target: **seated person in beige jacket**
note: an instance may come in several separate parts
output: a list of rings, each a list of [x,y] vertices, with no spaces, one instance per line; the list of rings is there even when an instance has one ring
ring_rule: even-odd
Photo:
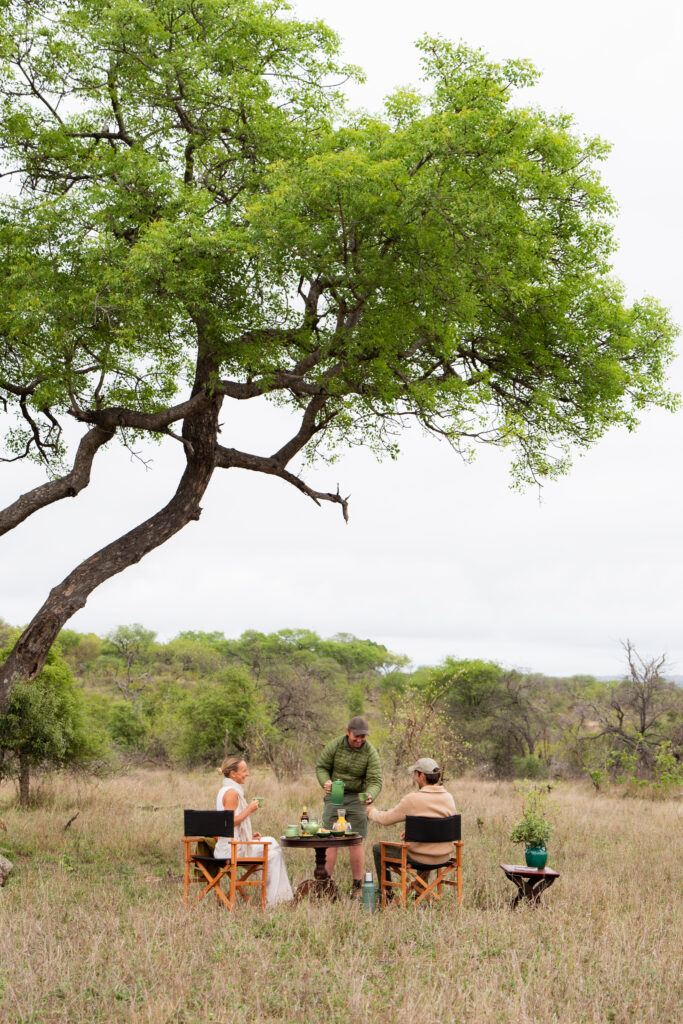
[[[417,789],[403,797],[395,807],[386,811],[380,811],[372,805],[368,806],[367,813],[369,819],[382,825],[388,825],[404,821],[407,814],[428,817],[448,817],[456,813],[454,798],[440,783],[442,771],[435,760],[425,757],[418,760],[409,770],[413,775]],[[452,842],[444,843],[410,843],[408,847],[408,858],[410,862],[427,868],[431,865],[443,863],[454,855],[454,846]],[[379,880],[381,869],[381,848],[379,842],[372,847],[377,877]],[[388,847],[387,854],[392,857],[400,857],[400,847]]]

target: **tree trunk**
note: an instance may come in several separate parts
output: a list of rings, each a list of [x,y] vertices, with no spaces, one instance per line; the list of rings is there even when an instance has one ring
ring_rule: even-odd
[[[30,804],[30,766],[28,757],[23,751],[19,753],[19,799],[20,807],[24,808],[28,808]]]
[[[49,597],[21,635],[4,665],[0,667],[0,713],[6,708],[10,690],[16,681],[32,679],[41,671],[48,653],[60,631],[73,614],[85,605],[90,594],[102,583],[139,561],[150,551],[161,545],[191,521],[199,519],[201,512],[199,503],[209,483],[216,464],[216,443],[218,431],[218,414],[222,400],[221,396],[211,396],[184,420],[183,435],[187,464],[175,495],[163,509],[123,536],[86,559],[50,592]],[[209,381],[215,370],[215,360],[206,356],[198,360],[197,381]],[[195,393],[202,385],[195,383]]]

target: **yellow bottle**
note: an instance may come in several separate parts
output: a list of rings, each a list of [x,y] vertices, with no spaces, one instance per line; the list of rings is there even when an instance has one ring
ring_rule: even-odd
[[[347,822],[345,816],[345,808],[340,807],[337,819],[333,827],[333,831],[346,831],[347,827]]]

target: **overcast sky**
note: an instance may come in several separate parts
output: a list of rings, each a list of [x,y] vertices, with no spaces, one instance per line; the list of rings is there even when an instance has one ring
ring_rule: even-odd
[[[233,637],[248,629],[310,628],[326,636],[342,631],[377,640],[421,663],[435,663],[447,655],[493,659],[510,666],[557,674],[622,675],[625,664],[619,642],[629,637],[644,656],[668,652],[672,672],[683,673],[683,643],[680,626],[682,580],[683,414],[647,414],[637,435],[616,430],[576,463],[569,476],[538,491],[511,492],[507,456],[483,448],[475,464],[463,465],[448,447],[414,433],[405,437],[400,461],[377,463],[369,453],[354,450],[333,467],[321,466],[306,476],[316,488],[352,494],[349,526],[334,506],[319,508],[283,482],[240,471],[218,472],[204,501],[202,519],[132,568],[100,588],[70,624],[78,630],[104,633],[119,624],[139,621],[166,640],[182,629],[220,630]],[[413,41],[426,32],[466,41],[496,58],[529,57],[544,74],[531,100],[547,109],[573,112],[579,132],[599,134],[614,144],[602,175],[619,201],[615,268],[632,298],[651,293],[672,309],[680,324],[683,153],[680,120],[683,37],[680,0],[652,0],[648,6],[628,0],[576,0],[570,5],[537,0],[479,0],[478,5],[431,0],[408,4],[394,0],[299,0],[294,7],[303,17],[322,16],[342,35],[346,59],[366,68],[368,84],[353,91],[353,102],[375,110],[392,87],[416,81],[419,75]],[[171,441],[155,450],[151,472],[122,452],[99,456],[91,487],[78,498],[47,509],[0,542],[2,589],[0,616],[17,625],[28,621],[57,582],[79,561],[165,503],[175,488],[182,455]],[[250,402],[224,409],[223,443],[267,454],[279,446],[286,426],[281,414]],[[3,506],[38,480],[34,468],[2,465],[0,495]],[[680,359],[672,370],[673,385],[683,392],[683,364]]]

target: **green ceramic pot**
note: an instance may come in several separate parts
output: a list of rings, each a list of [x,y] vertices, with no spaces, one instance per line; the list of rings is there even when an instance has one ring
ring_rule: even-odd
[[[541,869],[545,868],[547,860],[547,851],[545,847],[541,846],[533,846],[527,845],[525,849],[525,855],[526,865],[531,868]]]

